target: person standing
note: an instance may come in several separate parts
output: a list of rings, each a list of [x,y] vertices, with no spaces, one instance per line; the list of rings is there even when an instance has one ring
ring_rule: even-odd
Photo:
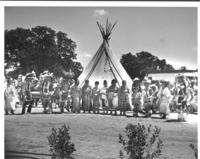
[[[160,114],[163,119],[167,118],[165,117],[170,113],[169,102],[170,104],[171,94],[170,89],[168,87],[169,83],[168,85],[168,82],[164,81],[162,83],[162,87],[158,93],[159,99],[160,97],[159,112]]]
[[[59,96],[60,90],[59,85],[57,81],[54,81],[52,88],[53,89],[52,92],[51,98],[52,108],[57,108],[55,107],[59,106]]]
[[[16,103],[20,101],[19,100],[17,96],[17,92],[15,88],[12,84],[12,82],[11,78],[9,78],[7,79],[7,83],[6,85],[4,94],[5,104],[5,114],[7,115],[9,111],[12,114],[14,114],[14,112],[16,108]]]
[[[134,81],[132,88],[132,103],[134,107],[133,112],[133,116],[134,116],[138,117],[138,113],[141,112],[142,112],[142,91],[140,86],[140,82],[139,78],[136,78],[132,81]]]
[[[71,89],[72,105],[72,112],[75,113],[80,113],[81,99],[81,88],[79,86],[79,80],[78,79],[76,80],[75,81],[74,87],[73,85]]]
[[[115,112],[115,115],[117,115],[117,110],[116,110],[118,106],[118,87],[116,85],[117,82],[114,78],[111,83],[111,85],[108,89],[108,101],[109,109],[111,109],[110,115],[111,113],[112,115],[112,111],[114,108]]]
[[[44,82],[42,88],[42,103],[44,110],[45,115],[47,113],[51,113],[53,112],[51,102],[51,97],[52,85],[50,79],[51,78],[47,76],[46,78],[45,76]]]
[[[89,80],[86,80],[84,86],[82,88],[82,106],[84,114],[86,110],[87,111],[90,113],[91,107],[91,98],[92,90],[90,85],[89,84]]]
[[[59,100],[59,105],[61,113],[64,113],[64,108],[66,108],[68,112],[70,111],[68,107],[67,106],[69,92],[70,86],[68,80],[69,79],[61,79],[60,88],[60,92],[59,97],[60,95]]]
[[[30,74],[27,74],[25,78],[25,82],[23,84],[23,98],[22,113],[20,114],[25,114],[26,106],[27,104],[28,106],[27,113],[31,113],[31,110],[33,105],[33,101],[31,91],[31,83],[33,79],[33,74],[29,73]]]
[[[152,107],[150,99],[150,86],[149,88],[151,81],[149,80],[144,80],[144,86],[142,91],[143,103],[143,108],[145,115],[145,117],[150,117],[152,113]]]
[[[19,99],[19,103],[21,104],[23,95],[22,94],[22,86],[23,84],[22,79],[22,75],[20,75],[22,74],[18,75],[17,84],[17,91]]]
[[[94,115],[95,114],[97,114],[95,113],[99,114],[100,100],[100,89],[98,88],[99,84],[99,83],[97,80],[95,83],[95,86],[92,90],[92,99],[91,97],[92,100],[91,101]]]
[[[119,90],[118,95],[119,100],[118,101],[118,107],[120,111],[120,115],[125,115],[125,111],[131,110],[130,109],[129,97],[130,91],[128,87],[127,88],[126,82],[124,79],[122,82],[122,85]]]
[[[103,89],[102,87],[100,91],[100,95],[101,101],[100,99],[101,103],[101,106],[103,110],[103,113],[105,113],[104,111],[106,110],[106,114],[108,114],[108,107],[107,92],[107,88],[108,90],[107,86],[107,82],[105,79],[103,82]]]

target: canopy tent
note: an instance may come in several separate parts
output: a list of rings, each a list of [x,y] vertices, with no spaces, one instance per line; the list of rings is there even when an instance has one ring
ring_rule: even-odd
[[[117,85],[120,86],[122,82],[122,80],[126,80],[128,86],[130,87],[132,85],[132,81],[131,79],[111,49],[109,45],[110,36],[113,29],[116,24],[116,23],[112,25],[111,23],[108,23],[108,19],[106,23],[106,28],[103,28],[97,21],[97,24],[100,30],[101,34],[103,38],[103,42],[86,67],[83,71],[79,78],[80,84],[82,87],[85,81],[85,80],[89,80],[91,85],[93,85],[95,81],[99,81],[100,82],[100,86],[102,86],[104,80],[107,80],[109,86],[113,78],[117,80]]]

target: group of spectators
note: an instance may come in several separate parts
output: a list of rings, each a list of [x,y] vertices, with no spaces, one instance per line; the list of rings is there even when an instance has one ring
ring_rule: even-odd
[[[19,75],[17,81],[10,78],[6,78],[5,83],[5,114],[11,113],[14,114],[16,104],[22,105],[22,114],[26,114],[26,108],[28,106],[27,113],[31,113],[32,106],[37,106],[39,101],[42,104],[44,113],[52,113],[54,108],[59,107],[62,114],[65,108],[69,112],[78,113],[82,112],[95,113],[112,114],[116,115],[119,110],[120,115],[124,115],[128,112],[132,112],[133,116],[143,115],[148,117],[155,113],[160,114],[162,118],[166,118],[169,113],[174,111],[183,112],[197,112],[197,78],[195,77],[191,79],[181,76],[177,77],[175,83],[170,83],[166,81],[153,81],[146,77],[142,80],[134,78],[132,88],[129,88],[125,80],[124,79],[120,85],[114,78],[112,81],[101,80],[103,87],[99,87],[99,81],[90,81],[88,80],[84,81],[84,85],[80,88],[78,79],[75,80],[63,78],[55,78],[52,74],[47,71],[45,71],[37,78],[34,72],[26,74],[26,76]],[[112,83],[108,86],[108,82]]]
[[[167,81],[162,80],[160,81],[153,81],[149,79],[143,80],[141,83],[140,80],[136,78],[134,82],[132,92],[133,92],[132,97],[132,102],[134,106],[134,111],[136,116],[138,116],[138,113],[143,113],[147,116],[149,116],[154,113],[158,113],[160,114],[162,118],[166,118],[166,116],[171,113],[169,112],[188,113],[192,113],[197,112],[197,79],[198,78],[194,77],[190,79],[186,77],[182,76],[177,76],[174,83],[171,83]]]

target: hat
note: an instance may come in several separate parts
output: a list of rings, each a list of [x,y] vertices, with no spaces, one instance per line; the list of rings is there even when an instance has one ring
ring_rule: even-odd
[[[146,75],[144,78],[145,82],[146,81],[149,79]]]
[[[40,76],[43,80],[47,79],[45,80],[49,80],[53,78],[53,73],[51,73],[47,70],[45,71],[44,72],[40,74]]]
[[[31,80],[35,78],[35,74],[33,73],[27,73],[25,76],[25,80],[29,80],[27,79]]]
[[[141,88],[143,90],[145,90],[145,86],[142,85]]]
[[[136,78],[133,79],[133,81],[139,81],[140,79],[136,77]]]
[[[151,83],[151,80],[149,79],[145,81],[147,82],[145,83]]]

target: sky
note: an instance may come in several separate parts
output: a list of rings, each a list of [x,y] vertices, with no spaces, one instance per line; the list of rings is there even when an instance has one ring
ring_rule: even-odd
[[[179,69],[182,65],[189,69],[197,69],[197,8],[193,7],[5,7],[5,29],[14,29],[18,27],[29,28],[37,26],[46,26],[50,27],[56,31],[61,31],[67,33],[72,40],[76,42],[77,46],[76,52],[77,54],[77,60],[85,67],[102,43],[102,38],[96,22],[97,21],[104,25],[107,18],[113,23],[117,21],[117,23],[111,35],[110,45],[113,51],[117,56],[120,59],[122,55],[130,52],[133,54],[143,51],[147,51],[161,59],[166,59],[167,63],[173,65],[174,68]]]

